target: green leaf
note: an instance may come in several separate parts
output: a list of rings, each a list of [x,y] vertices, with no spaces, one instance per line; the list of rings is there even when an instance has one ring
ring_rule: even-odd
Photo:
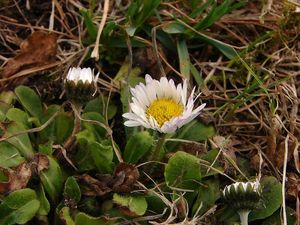
[[[192,75],[198,86],[198,87],[202,87],[204,83],[203,76],[202,78],[202,73],[197,70],[195,66],[191,63],[190,66]]]
[[[41,101],[39,97],[31,88],[24,86],[20,86],[15,89],[15,91],[16,95],[18,99],[18,100],[27,111],[33,116],[41,120],[43,116],[43,110]]]
[[[113,196],[113,200],[115,203],[124,207],[126,207],[132,212],[139,216],[140,216],[144,215],[147,209],[147,202],[143,196],[125,196],[115,193]]]
[[[166,24],[161,28],[167,33],[174,34],[184,34],[201,40],[215,47],[225,55],[228,59],[232,59],[238,56],[237,52],[235,50],[232,46],[207,35],[188,26],[189,25],[180,20],[176,20]]]
[[[25,159],[22,157],[21,156],[18,151],[14,146],[7,142],[0,142],[0,167],[6,168],[13,167],[17,166],[22,163]]]
[[[152,136],[146,131],[142,132],[140,132],[130,137],[126,145],[124,153],[124,159],[126,162],[136,164],[143,156],[149,152],[154,144],[154,140]]]
[[[46,128],[39,132],[40,143],[41,141],[42,143],[51,140],[52,142],[56,138],[55,135],[55,123],[53,119],[52,121]],[[58,105],[50,105],[45,111],[43,117],[40,121],[41,124],[46,123],[53,115],[54,114],[58,112],[60,108]]]
[[[77,134],[76,137],[77,141],[79,145],[76,153],[74,157],[75,160],[77,164],[77,168],[81,171],[86,171],[94,169],[96,169],[93,158],[92,159],[91,153],[89,148],[87,148],[88,143],[91,142],[96,141],[95,137],[92,131],[85,129]]]
[[[116,224],[112,218],[110,221],[106,221],[105,219],[101,218],[93,217],[84,213],[81,212],[76,215],[75,222],[76,225],[109,225]]]
[[[42,141],[41,142],[49,141],[50,140],[54,142],[55,143],[60,144],[64,142],[70,135],[72,133],[73,127],[73,117],[69,116],[68,114],[61,110],[60,106],[56,105],[50,105],[45,112],[43,118],[41,119],[41,123],[45,123],[56,113],[57,113],[55,117],[49,125],[43,130],[39,133],[40,136]]]
[[[281,210],[277,210],[274,214],[265,220],[264,221],[262,224],[263,225],[282,225],[281,219],[282,215],[282,214]],[[286,212],[287,216],[287,225],[295,225],[296,223],[296,219],[295,215],[296,215],[294,210],[288,207],[287,208]]]
[[[197,211],[200,205],[202,204],[201,210],[199,212],[200,216],[201,215],[206,212],[209,208],[213,206],[215,203],[220,197],[219,185],[219,181],[216,179],[209,179],[201,183],[201,185],[199,189],[198,190],[198,195],[197,200],[196,200],[192,210],[193,214]]]
[[[125,31],[127,31],[128,35],[133,36],[136,30],[141,26],[142,26],[145,21],[152,15],[154,11],[159,5],[161,1],[162,0],[135,0],[137,1],[132,1],[132,2],[127,11],[127,13],[126,17],[130,24],[128,27],[130,28]]]
[[[196,24],[194,28],[198,30],[202,30],[212,25],[217,21],[224,15],[229,12],[230,12],[230,6],[232,2],[232,0],[226,0],[220,5],[218,6],[217,7],[215,3],[211,10],[200,23]]]
[[[190,64],[191,64],[189,56],[188,50],[185,39],[183,38],[181,38],[181,39],[177,41],[177,49],[179,58],[180,70],[181,75],[186,79],[189,80],[190,76]]]
[[[84,128],[90,131],[93,135],[95,140],[100,141],[104,139],[106,137],[107,133],[106,129],[103,127],[97,124],[93,124],[92,122],[87,122],[85,120],[82,124],[83,128]],[[106,125],[105,119],[104,118],[100,113],[94,112],[86,112],[81,115],[82,118],[86,120],[89,120],[98,122],[104,125]]]
[[[75,223],[71,217],[70,212],[70,208],[68,207],[63,207],[60,212],[60,216],[59,214],[61,220],[63,220],[64,224],[67,225],[75,225]]]
[[[249,215],[249,221],[253,221],[258,219],[262,219],[266,218],[270,216],[281,206],[282,200],[281,188],[282,188],[281,184],[275,177],[269,176],[267,177],[262,178],[261,183],[263,189],[262,192],[262,201],[261,207],[252,211]]]
[[[166,23],[162,25],[162,30],[167,33],[172,34],[180,34],[184,33],[187,29],[185,26],[176,21],[171,21],[173,22]]]
[[[40,203],[40,207],[37,213],[39,215],[44,216],[48,215],[48,214],[50,210],[50,204],[45,194],[45,192],[43,186],[40,184],[37,189],[37,197]]]
[[[107,112],[107,118],[108,120],[113,118],[115,115],[117,111],[117,106],[111,101],[108,102],[108,98],[104,96],[100,96],[88,102],[85,108],[84,109],[84,113],[91,112],[95,112],[99,113],[104,119],[106,116],[106,110]]]
[[[18,150],[22,156],[23,156],[27,159],[31,159],[32,158],[34,153],[33,150],[31,143],[31,142],[27,133],[25,133],[20,135],[14,136],[6,140],[8,142],[18,149]],[[8,126],[6,131],[3,137],[8,137],[20,132],[26,130],[23,124],[13,122]]]
[[[218,213],[217,216],[219,222],[225,222],[225,221],[230,224],[232,224],[228,222],[238,222],[240,219],[238,214],[237,211],[232,208],[231,205],[225,205],[225,207],[221,208]]]
[[[109,41],[109,40],[112,36],[114,32],[115,31],[120,27],[116,21],[107,21],[104,28],[103,29],[101,36],[101,42],[103,39],[104,43],[105,41]]]
[[[90,142],[87,147],[90,151],[95,165],[99,172],[106,173],[111,173],[113,170],[113,164],[112,159],[113,161],[113,156],[114,152],[112,146],[103,144],[103,143],[94,142]]]
[[[34,191],[30,189],[20,189],[22,190],[18,190],[11,193],[6,197],[5,197],[0,205],[0,224],[3,225],[24,224],[33,218],[38,210],[40,206],[40,202],[36,199],[36,195]]]
[[[217,172],[220,171],[224,172],[224,168],[220,166],[218,161],[215,162],[216,158],[218,157],[219,151],[220,150],[214,149],[210,150],[206,153],[206,154],[201,157],[201,159],[206,161],[208,163],[204,163],[208,166],[202,165],[201,168],[201,173],[203,178],[206,177],[211,176],[219,173]],[[219,170],[217,171],[213,169],[213,168]],[[213,164],[212,168],[209,167]]]
[[[4,121],[5,119],[5,115],[7,112],[12,106],[12,105],[15,95],[12,91],[4,91],[0,93],[0,122]]]
[[[58,114],[54,121],[55,125],[55,143],[61,144],[62,143],[71,135],[73,128],[74,124],[73,122],[73,118],[69,116],[64,112],[62,112]]]
[[[177,50],[175,41],[174,41],[172,36],[168,33],[160,29],[156,29],[156,34],[155,38],[165,47],[166,47],[167,51],[171,54],[177,54]],[[153,27],[149,25],[147,27],[147,25],[143,27],[143,30],[147,33],[149,37],[154,38],[153,35]]]
[[[5,121],[6,117],[6,116],[0,109],[0,122],[1,122]],[[2,135],[1,131],[2,133],[2,131],[0,128],[1,133],[0,131],[0,135]]]
[[[198,38],[215,47],[220,51],[229,59],[234,59],[238,55],[235,49],[231,46],[223,42],[213,38],[209,36],[199,32],[195,33],[197,34]]]
[[[178,134],[177,138],[194,141],[204,141],[214,136],[215,134],[215,130],[213,126],[209,125],[205,125],[201,123],[196,120],[193,120],[192,122],[182,128],[177,132]]]
[[[48,156],[49,162],[49,167],[47,170],[43,170],[40,174],[40,178],[45,190],[51,199],[52,202],[55,203],[57,202],[62,190],[63,185],[63,181],[62,172],[60,167],[58,163],[52,158]]]
[[[152,190],[146,193],[148,194],[145,196],[148,206],[148,210],[151,211],[156,212],[158,214],[163,213],[164,210],[168,207],[163,201],[163,200],[154,193],[152,193],[156,190],[152,191]]]
[[[28,123],[29,118],[27,113],[24,111],[17,108],[12,108],[7,111],[6,116],[10,121],[14,121],[23,124],[26,128],[30,128],[31,127],[29,121]]]
[[[96,139],[95,135],[91,129],[85,129],[80,132],[76,134],[76,138],[78,143],[84,147],[88,142],[96,141]]]
[[[164,174],[166,182],[169,187],[183,188],[188,189],[194,189],[198,187],[199,185],[198,183],[201,179],[201,174],[200,169],[199,160],[197,157],[187,153],[186,152],[178,151],[170,158],[167,165],[166,165]]]
[[[200,14],[206,9],[210,6],[216,1],[214,0],[207,0],[206,2],[199,7],[193,9],[192,13],[190,15],[191,18],[193,18]]]
[[[38,147],[39,152],[43,154],[51,156],[53,154],[54,150],[52,144],[53,146],[53,142],[51,141],[48,142],[44,144],[40,144]]]
[[[75,203],[78,203],[80,201],[81,197],[81,193],[80,188],[76,180],[72,175],[70,178],[69,176],[65,183],[64,192],[64,196],[75,201]]]
[[[5,173],[4,170],[0,170],[0,182],[8,182],[9,181],[9,177],[6,175],[9,175]]]

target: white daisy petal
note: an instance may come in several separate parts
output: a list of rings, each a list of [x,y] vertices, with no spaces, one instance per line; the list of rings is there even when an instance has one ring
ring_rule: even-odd
[[[127,119],[132,120],[134,120],[138,118],[138,116],[136,114],[132,113],[124,113],[122,116]]]
[[[159,99],[164,97],[164,91],[162,87],[161,86],[160,82],[156,80],[154,80],[153,83],[154,85],[157,98]]]
[[[155,84],[156,83],[152,82],[150,83],[146,86],[146,90],[148,97],[149,101],[152,102],[156,100],[157,96],[155,90],[154,92],[155,88]]]
[[[128,120],[129,121],[125,121],[124,124],[125,126],[132,127],[140,126],[141,124],[140,123],[136,121]]]
[[[73,67],[71,68],[70,68],[66,77],[65,82],[72,81],[77,85],[77,84],[80,80],[84,83],[87,82],[91,84],[94,80],[93,70],[92,72],[91,68],[83,68],[77,67],[79,68]]]
[[[187,80],[184,80],[182,88],[182,95],[181,96],[182,102],[185,106],[186,103],[187,93]]]
[[[148,84],[152,82],[153,81],[152,77],[148,74],[146,74],[145,77],[146,84]]]

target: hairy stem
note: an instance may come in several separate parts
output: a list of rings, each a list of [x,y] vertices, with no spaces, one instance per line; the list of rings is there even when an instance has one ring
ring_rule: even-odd
[[[240,217],[241,225],[248,225],[248,216],[250,212],[250,210],[239,210],[238,212]]]
[[[161,134],[158,140],[155,148],[152,155],[151,160],[156,161],[160,161],[160,157],[161,151],[163,148],[164,142],[165,144],[166,134]]]
[[[75,141],[76,137],[75,137],[78,132],[80,131],[81,125],[80,114],[82,109],[82,105],[80,104],[75,103],[71,105],[74,112],[74,127],[71,135],[66,141],[64,145],[64,148],[68,151],[71,147]]]

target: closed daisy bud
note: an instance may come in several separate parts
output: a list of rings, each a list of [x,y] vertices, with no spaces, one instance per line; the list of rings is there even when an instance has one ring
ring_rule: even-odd
[[[187,97],[187,82],[185,79],[183,83],[176,86],[173,80],[162,77],[159,81],[152,79],[150,75],[146,75],[145,78],[146,84],[141,83],[131,89],[132,101],[130,104],[131,112],[123,114],[123,117],[127,119],[124,124],[129,127],[142,126],[156,130],[162,133],[171,133],[188,123],[200,114],[201,110],[205,107],[205,103],[194,109],[194,105],[195,101],[194,96],[195,87],[192,91],[191,95]]]
[[[248,209],[252,210],[252,209],[256,208],[258,202],[260,198],[261,192],[261,190],[258,182],[237,182],[235,183],[225,187],[222,193],[223,197],[226,202],[230,203],[231,206],[237,209]]]
[[[99,73],[95,76],[94,77],[93,71],[89,68],[77,68],[73,67],[72,69],[71,67],[64,82],[65,87],[68,98],[77,102],[83,103],[91,99],[96,90],[96,84]]]
[[[222,192],[222,196],[225,201],[239,213],[241,221],[241,224],[244,225],[248,224],[248,215],[250,211],[256,208],[260,200],[261,196],[261,190],[260,185],[258,181],[254,182],[237,182],[228,186],[226,186]]]

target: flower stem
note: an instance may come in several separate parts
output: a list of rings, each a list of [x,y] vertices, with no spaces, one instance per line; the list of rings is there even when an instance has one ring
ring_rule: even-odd
[[[250,210],[239,210],[238,212],[240,217],[241,225],[248,225],[248,216],[250,212]]]
[[[74,112],[74,127],[71,135],[66,141],[64,145],[64,148],[68,151],[75,141],[76,139],[76,135],[80,130],[81,126],[80,113],[81,115],[82,105],[78,103],[72,103],[71,106]]]
[[[165,142],[166,136],[166,134],[161,134],[158,140],[155,148],[152,155],[151,160],[156,161],[160,161],[160,157],[161,151]]]

